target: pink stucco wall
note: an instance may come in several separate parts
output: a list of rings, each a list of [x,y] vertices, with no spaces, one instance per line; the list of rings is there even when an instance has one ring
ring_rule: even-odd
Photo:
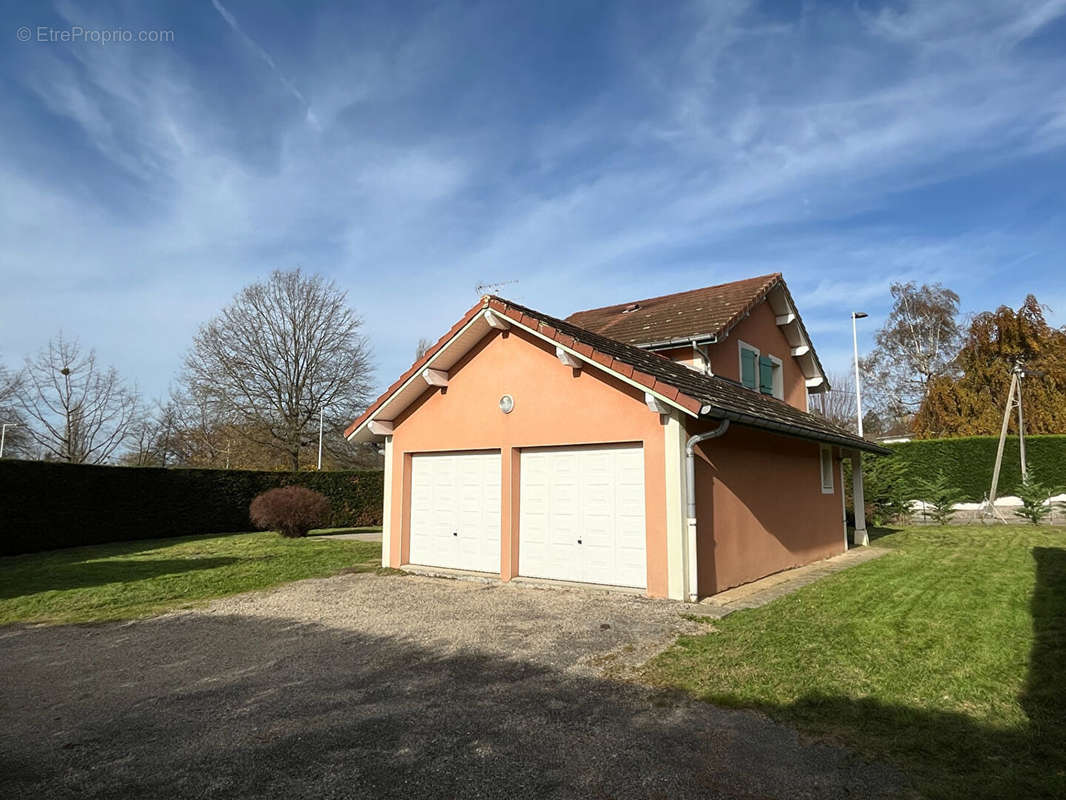
[[[667,589],[664,435],[660,416],[647,408],[642,392],[593,368],[575,370],[563,365],[555,355],[554,347],[514,327],[508,332],[490,334],[450,371],[447,389],[431,389],[394,421],[393,454],[392,539],[388,562],[394,568],[408,562],[409,542],[411,455],[421,452],[490,449],[502,449],[502,505],[501,578],[505,580],[517,575],[521,539],[518,522],[520,451],[524,447],[605,443],[639,442],[643,445],[645,464],[645,508],[648,595],[665,597]],[[503,414],[496,405],[503,394],[513,395],[516,404],[511,414]]]
[[[836,448],[832,448],[834,460],[834,493],[822,493],[818,443],[732,426],[723,437],[698,445],[696,466],[698,589],[702,597],[787,569],[843,552],[845,548],[841,487]],[[689,433],[706,431],[708,424],[691,424]]]

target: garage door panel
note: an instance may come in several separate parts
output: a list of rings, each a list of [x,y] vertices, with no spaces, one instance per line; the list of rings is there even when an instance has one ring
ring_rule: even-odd
[[[409,561],[414,564],[481,571],[498,572],[500,567],[500,457],[498,453],[462,453],[420,454],[412,456],[410,543]]]
[[[638,446],[593,446],[576,448],[558,448],[522,452],[520,486],[519,573],[526,576],[640,587],[646,586],[643,460],[643,449]]]

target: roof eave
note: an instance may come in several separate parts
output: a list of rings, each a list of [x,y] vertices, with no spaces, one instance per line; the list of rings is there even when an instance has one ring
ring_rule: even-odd
[[[801,426],[780,422],[711,404],[701,408],[701,415],[717,419],[727,419],[738,424],[807,440],[836,445],[849,449],[860,450],[880,455],[892,455],[891,450],[866,439],[811,430]]]

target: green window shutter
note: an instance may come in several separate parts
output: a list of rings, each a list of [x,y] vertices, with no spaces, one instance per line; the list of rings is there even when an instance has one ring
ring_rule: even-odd
[[[741,383],[745,386],[753,390],[757,388],[757,366],[758,355],[753,351],[743,348],[741,350]]]
[[[775,365],[773,361],[766,357],[759,357],[759,389],[762,394],[773,395],[774,389],[773,373]]]

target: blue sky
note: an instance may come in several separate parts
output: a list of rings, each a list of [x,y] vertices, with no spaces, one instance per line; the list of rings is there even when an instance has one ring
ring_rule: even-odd
[[[895,280],[941,281],[960,293],[966,312],[1019,303],[1029,291],[1053,308],[1052,321],[1066,324],[1066,1],[875,3],[400,3],[129,2],[3,4],[0,56],[0,358],[13,367],[59,330],[78,336],[152,397],[164,394],[195,331],[245,284],[277,268],[303,267],[335,278],[364,318],[382,387],[409,365],[418,339],[439,337],[476,299],[476,284],[518,280],[500,293],[554,315],[771,272],[783,271],[824,362],[834,371],[848,368],[851,309],[866,310],[865,347],[889,307],[888,285]],[[39,31],[71,30],[172,30],[171,43],[39,42]],[[31,42],[17,41],[18,27],[30,26]]]

